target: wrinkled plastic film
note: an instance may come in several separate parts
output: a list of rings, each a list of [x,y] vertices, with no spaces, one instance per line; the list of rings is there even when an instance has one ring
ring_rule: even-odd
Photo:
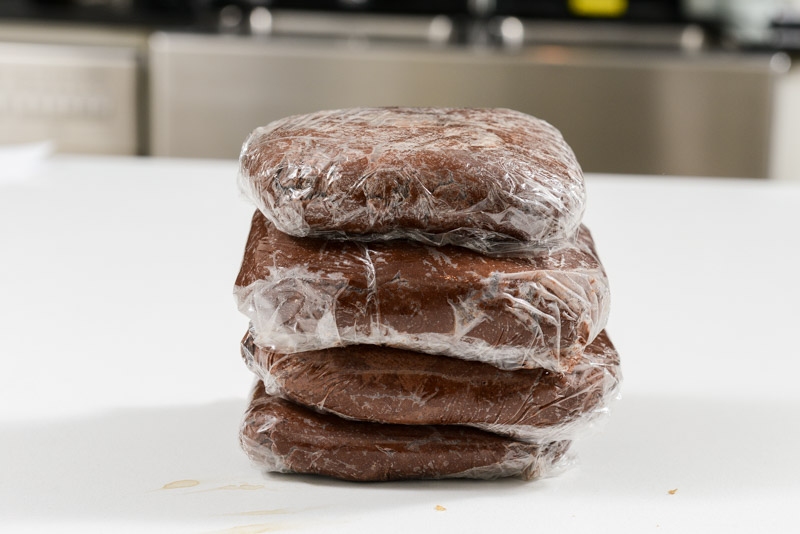
[[[606,325],[609,305],[609,284],[588,230],[582,227],[574,240],[558,249],[516,257],[485,257],[457,247],[430,247],[406,241],[387,243],[362,243],[291,237],[279,231],[256,211],[235,291],[238,307],[253,323],[256,343],[285,354],[355,344],[377,344],[489,363],[504,369],[544,367],[558,372],[568,371],[582,360],[584,349]]]
[[[580,165],[557,129],[543,121],[515,111],[500,109],[365,108],[319,112],[282,119],[252,132],[242,148],[238,178],[241,191],[258,206],[234,292],[239,309],[252,321],[241,354],[258,379],[239,436],[245,452],[267,471],[307,473],[357,480],[520,477],[526,480],[556,474],[572,463],[571,441],[598,423],[618,394],[621,377],[618,354],[604,332],[609,310],[609,284],[588,230],[580,224],[585,206],[585,188]]]
[[[409,479],[473,478],[489,479],[514,476],[526,479],[540,478],[564,467],[570,461],[568,441],[537,445],[508,439],[475,429],[456,426],[403,426],[349,421],[335,416],[315,412],[281,399],[267,396],[260,384],[255,390],[241,427],[240,442],[249,457],[267,471],[319,474],[353,481],[375,481]]]
[[[538,443],[573,439],[607,412],[608,404],[616,395],[621,377],[617,352],[604,332],[586,349],[592,362],[563,375],[541,370],[503,371],[486,364],[383,347],[358,346],[290,354],[279,354],[255,345],[249,332],[242,341],[242,355],[250,370],[263,380],[267,394],[284,398],[314,409],[350,419],[395,424],[428,425],[466,425],[517,439]]]
[[[241,150],[239,177],[240,188],[277,228],[290,235],[363,240],[411,239],[438,246],[453,243],[485,254],[512,253],[551,245],[571,237],[578,228],[585,207],[585,187],[582,172],[573,152],[555,127],[541,120],[513,110],[497,109],[363,108],[325,111],[282,119],[253,131]]]

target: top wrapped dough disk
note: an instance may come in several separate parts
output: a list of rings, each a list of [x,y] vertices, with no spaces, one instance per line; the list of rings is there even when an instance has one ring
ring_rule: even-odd
[[[435,245],[454,244],[487,254],[506,253],[548,246],[576,233],[584,211],[585,190],[582,172],[572,151],[556,128],[530,115],[505,109],[358,108],[287,117],[255,130],[245,142],[240,159],[239,183],[243,191],[278,229],[291,235],[374,240],[405,238]]]

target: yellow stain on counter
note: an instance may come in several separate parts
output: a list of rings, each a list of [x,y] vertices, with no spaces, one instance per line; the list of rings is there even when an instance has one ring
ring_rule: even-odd
[[[446,511],[446,509],[445,507],[440,505],[436,505],[435,508],[436,511]]]
[[[200,482],[196,480],[186,479],[188,480],[180,480],[168,483],[164,485],[161,489],[165,489],[167,490],[172,489],[176,489],[194,487],[200,484]]]
[[[218,488],[213,489],[220,490],[246,490],[248,491],[262,489],[266,486],[259,484],[249,484],[245,483],[245,484],[234,485],[230,485],[222,486]]]

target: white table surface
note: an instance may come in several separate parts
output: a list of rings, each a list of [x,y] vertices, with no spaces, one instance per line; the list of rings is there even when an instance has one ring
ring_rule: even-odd
[[[623,393],[602,430],[578,442],[580,465],[559,477],[528,483],[517,480],[354,484],[308,476],[262,475],[238,448],[237,431],[252,379],[238,355],[238,343],[248,321],[237,313],[231,294],[253,210],[235,190],[235,162],[60,157],[4,180],[0,168],[0,532],[49,531],[110,532],[503,532],[797,532],[796,508],[800,503],[800,350],[800,188],[764,182],[655,177],[589,176],[589,208],[586,216],[611,279],[613,300],[609,331],[623,358]],[[195,487],[160,489],[178,480],[197,480]]]

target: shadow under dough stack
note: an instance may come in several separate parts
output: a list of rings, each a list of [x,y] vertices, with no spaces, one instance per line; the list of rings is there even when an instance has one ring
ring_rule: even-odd
[[[238,307],[252,323],[241,344],[242,357],[258,379],[241,427],[241,442],[246,454],[268,471],[312,473],[350,480],[522,477],[528,480],[552,474],[570,462],[570,443],[605,411],[617,393],[621,379],[619,357],[604,330],[609,311],[609,284],[588,229],[581,224],[586,198],[582,172],[570,148],[552,125],[533,117],[506,109],[362,108],[320,112],[278,120],[253,132],[243,145],[238,184],[257,207],[234,291]]]

